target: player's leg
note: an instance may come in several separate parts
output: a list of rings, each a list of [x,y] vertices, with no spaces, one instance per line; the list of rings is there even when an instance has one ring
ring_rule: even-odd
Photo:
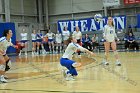
[[[35,55],[36,43],[37,42],[32,41],[32,47],[33,45],[32,50],[32,55]]]
[[[39,51],[40,43],[41,42],[37,41],[37,54],[41,53],[39,52],[40,50]]]
[[[52,52],[54,52],[54,41],[52,39],[51,43],[52,47]]]
[[[121,66],[121,63],[119,59],[118,53],[116,49],[117,49],[116,42],[115,41],[111,43],[111,47],[114,53],[114,54],[116,61],[116,65]]]
[[[80,63],[76,63],[75,61],[67,59],[61,58],[60,62],[62,66],[65,66],[68,70],[66,73],[66,80],[74,80],[73,76],[77,76],[78,75],[77,71],[75,67],[81,66],[80,65]]]
[[[52,49],[51,48],[51,43],[48,39],[49,50],[50,54]]]
[[[104,42],[105,52],[105,62],[104,63],[105,65],[109,65],[108,61],[110,60],[108,60],[109,56],[110,44],[110,42]]]
[[[21,48],[20,47],[19,57],[23,51],[24,44],[21,40],[20,46]]]
[[[24,43],[25,47],[25,56],[27,56],[27,51],[28,49],[27,42]]]
[[[0,80],[2,83],[6,83],[8,81],[4,78],[5,70],[5,60],[3,56],[4,55],[0,55]]]
[[[3,56],[6,62],[5,65],[5,71],[8,71],[10,68],[9,64],[11,64],[10,58],[6,55]]]
[[[61,52],[61,43],[57,43],[58,54],[59,53]]]

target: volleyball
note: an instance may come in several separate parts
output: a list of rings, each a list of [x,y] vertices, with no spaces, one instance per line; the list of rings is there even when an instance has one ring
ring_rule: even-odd
[[[102,21],[102,15],[100,14],[95,14],[94,16],[94,20],[98,22]]]

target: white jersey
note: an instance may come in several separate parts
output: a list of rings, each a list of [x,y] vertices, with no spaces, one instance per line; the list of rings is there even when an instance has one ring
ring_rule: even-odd
[[[31,34],[32,40],[36,40],[36,34],[33,33]]]
[[[103,32],[103,36],[107,42],[112,42],[116,39],[114,38],[117,38],[117,36],[115,32],[115,27],[109,26],[110,25],[105,25]]]
[[[56,42],[58,43],[62,43],[62,35],[60,34],[56,34],[55,38],[56,36]]]
[[[76,51],[78,48],[80,51],[84,51],[86,49],[82,47],[78,44],[76,43],[74,43],[73,42],[69,44],[66,49],[64,54],[63,54],[62,58],[65,58],[72,59],[73,55]]]
[[[21,40],[27,40],[27,33],[21,33]]]
[[[53,39],[54,35],[54,33],[50,32],[52,33],[46,33],[48,34],[44,35],[48,37],[48,39]]]
[[[74,31],[72,35],[73,37],[77,39],[81,39],[82,35],[82,33],[80,31],[76,32],[78,31]]]
[[[63,39],[64,40],[68,40],[70,36],[70,33],[67,29],[67,31],[62,31]]]
[[[9,41],[5,38],[7,37],[1,37],[0,40],[0,49],[6,52],[4,53],[6,53],[8,47],[13,45],[11,42],[11,38]]]
[[[42,39],[43,38],[43,34],[41,33],[37,33],[36,35],[37,39]]]

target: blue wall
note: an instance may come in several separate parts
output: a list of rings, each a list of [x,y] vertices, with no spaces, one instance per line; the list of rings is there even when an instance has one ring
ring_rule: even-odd
[[[12,39],[12,43],[15,44],[16,44],[16,38],[15,25],[14,23],[0,23],[0,37],[2,37],[4,30],[9,29],[11,29],[13,34],[12,38],[10,39]],[[7,51],[7,54],[11,53],[15,53],[16,51],[16,49],[12,47],[9,47]]]

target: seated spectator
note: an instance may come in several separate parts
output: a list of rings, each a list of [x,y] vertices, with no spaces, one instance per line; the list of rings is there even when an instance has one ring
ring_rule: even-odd
[[[99,43],[98,40],[98,35],[97,37],[95,33],[92,38],[92,48],[93,50],[96,49]]]
[[[139,50],[139,48],[138,44],[135,40],[135,36],[131,33],[129,33],[129,36],[127,38],[127,42],[126,46],[128,46],[127,50],[128,48],[132,48],[134,50]]]
[[[83,39],[83,43],[85,48],[91,51],[91,47],[92,49],[91,44],[91,40],[89,36],[88,35],[87,33]]]
[[[123,40],[124,41],[125,41],[124,45],[126,50],[128,50],[129,46],[128,41],[128,33],[125,33]]]

